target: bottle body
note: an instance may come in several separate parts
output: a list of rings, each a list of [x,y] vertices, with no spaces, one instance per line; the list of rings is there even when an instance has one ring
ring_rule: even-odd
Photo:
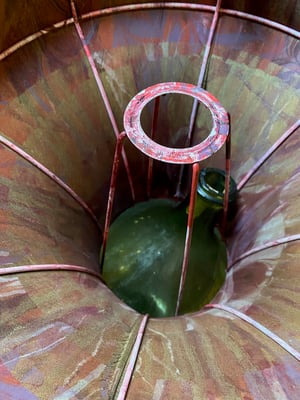
[[[108,239],[103,272],[103,276],[107,284],[117,296],[134,309],[142,313],[147,313],[153,317],[165,317],[174,315],[184,246],[184,238],[187,216],[182,210],[178,213],[177,202],[164,199],[154,199],[137,204],[120,215],[111,226]]]
[[[187,219],[187,211],[185,206],[173,200],[163,199],[153,199],[146,202],[137,204],[120,215],[112,224],[109,233],[103,271],[104,279],[115,294],[131,307],[142,313],[146,313],[153,317],[167,317],[175,315],[177,298],[183,258]],[[193,232],[187,274],[181,304],[179,310],[180,314],[197,311],[215,295],[224,281],[226,273],[226,249],[215,226],[217,218],[222,208],[222,204],[214,201],[201,194],[202,187],[200,178],[199,183]],[[218,180],[219,176],[214,176],[212,180]]]

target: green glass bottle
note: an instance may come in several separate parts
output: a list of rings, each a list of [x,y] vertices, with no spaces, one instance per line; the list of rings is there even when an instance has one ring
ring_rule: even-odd
[[[103,276],[107,284],[117,296],[134,309],[142,313],[146,313],[153,317],[166,317],[175,315],[186,233],[187,214],[186,204],[167,199],[152,199],[145,202],[139,203],[122,213],[111,225],[108,238],[103,270]],[[223,205],[223,199],[225,176],[223,170],[211,169],[202,169],[200,174],[191,247],[187,274],[181,304],[179,310],[180,314],[198,310],[214,296],[224,281],[226,268],[226,250],[218,232],[215,228],[217,218]],[[232,202],[236,193],[236,186],[231,179],[229,201]]]

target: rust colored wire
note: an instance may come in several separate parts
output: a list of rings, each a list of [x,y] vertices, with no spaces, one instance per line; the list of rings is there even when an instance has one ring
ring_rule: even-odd
[[[142,320],[131,352],[125,372],[123,380],[120,386],[119,392],[115,400],[125,400],[128,392],[129,386],[134,370],[143,338],[146,331],[146,327],[149,317],[148,315],[144,315]]]
[[[102,276],[98,273],[88,268],[81,266],[65,264],[38,264],[34,265],[24,265],[20,266],[0,267],[0,276],[7,275],[25,273],[37,272],[54,271],[67,271],[83,273],[94,276],[99,279],[103,282]]]
[[[71,8],[75,26],[77,32],[85,53],[87,58],[94,77],[99,91],[103,101],[116,137],[117,139],[120,133],[118,128],[116,120],[113,113],[112,108],[96,66],[93,58],[89,48],[86,41],[84,34],[79,21],[74,0],[70,0]],[[127,157],[124,149],[122,149],[122,157],[123,161],[126,171],[131,193],[133,200],[135,200],[135,193],[131,174]]]
[[[177,299],[175,315],[177,316],[179,311],[180,306],[182,299],[185,283],[188,268],[190,248],[191,248],[192,234],[194,219],[194,212],[196,200],[199,175],[200,169],[200,164],[198,163],[193,164],[193,169],[191,190],[187,226],[185,242],[183,260],[182,264],[181,273],[179,287]]]
[[[114,157],[112,170],[111,177],[106,213],[104,230],[103,235],[103,240],[101,249],[100,260],[100,271],[102,274],[105,255],[108,236],[109,230],[112,214],[112,210],[114,199],[116,187],[116,183],[119,166],[120,156],[122,152],[123,146],[123,142],[126,137],[125,131],[118,136],[117,140]]]
[[[0,143],[9,149],[13,151],[31,164],[51,179],[57,184],[75,200],[90,216],[96,224],[100,231],[102,231],[101,226],[97,218],[93,212],[90,208],[81,197],[55,174],[51,171],[44,165],[38,161],[33,157],[18,146],[12,142],[2,135],[0,133]]]
[[[247,315],[231,307],[227,306],[223,304],[208,304],[203,307],[205,308],[210,309],[218,309],[231,314],[239,318],[250,325],[275,342],[291,355],[298,361],[300,361],[300,353],[296,349],[291,346],[284,340],[260,323]]]
[[[162,8],[169,9],[185,9],[193,11],[215,12],[215,7],[213,6],[203,5],[191,3],[179,3],[175,2],[165,3],[159,3],[145,3],[119,6],[101,9],[86,13],[80,16],[79,20],[86,20],[118,13],[143,10],[148,9],[158,9]],[[234,16],[255,22],[285,33],[296,38],[300,39],[300,32],[294,29],[273,21],[254,15],[239,11],[221,8],[219,12],[225,15]],[[20,48],[30,43],[38,38],[47,34],[50,32],[57,30],[74,23],[74,18],[70,18],[60,21],[50,26],[44,28],[24,38],[0,53],[0,61],[6,58]]]
[[[157,3],[137,4],[103,9],[82,15],[79,19],[76,12],[74,0],[70,0],[73,17],[55,24],[28,36],[7,49],[0,54],[0,60],[4,59],[20,48],[41,36],[70,24],[74,23],[90,64],[116,136],[120,135],[106,93],[102,91],[103,86],[78,21],[121,12],[160,8],[188,9],[189,10],[214,12],[217,22],[219,13],[249,20],[283,32],[300,39],[300,32],[269,20],[234,10],[221,9],[219,0],[216,7],[185,3]],[[243,313],[231,307],[221,304],[209,304],[203,307],[209,309],[218,309],[235,316],[250,325],[275,342],[296,359],[300,362],[300,353],[281,338],[257,321]],[[93,213],[83,200],[57,176],[36,160],[17,146],[1,135],[0,142],[7,147],[14,151],[48,176],[67,192],[77,201],[99,226],[97,219]],[[0,275],[28,272],[47,271],[72,271],[86,273],[101,279],[101,275],[84,267],[64,264],[44,264],[40,265],[29,265],[0,268]],[[117,400],[124,400],[127,393],[148,321],[148,316],[144,315],[142,319],[132,351],[119,392]],[[242,188],[263,164],[284,142],[287,138],[299,128],[300,120],[293,124],[281,137],[260,159],[238,184],[238,190]],[[246,257],[268,248],[300,239],[300,235],[293,235],[270,242],[246,252],[233,262],[231,266]],[[205,50],[205,56],[201,68],[198,82],[202,85],[207,62]],[[134,192],[130,172],[127,173],[134,198]],[[192,113],[190,125],[194,125],[194,113]],[[207,59],[209,54],[209,39],[207,45]],[[192,216],[193,204],[190,205],[190,213]],[[214,32],[212,23],[210,32]],[[126,166],[127,159],[123,157]]]
[[[155,135],[157,128],[160,101],[160,97],[156,97],[154,101],[154,109],[153,113],[151,129],[150,138],[152,140],[154,140]],[[151,188],[153,173],[153,159],[149,158],[148,162],[147,181],[147,195],[149,199],[151,195]]]
[[[217,0],[217,2],[213,16],[212,22],[210,28],[207,41],[199,74],[197,84],[198,87],[203,87],[205,76],[207,72],[207,68],[213,40],[216,30],[218,22],[220,9],[222,0]],[[194,100],[191,114],[189,124],[188,134],[187,135],[188,145],[190,145],[192,140],[192,135],[195,123],[197,111],[200,103],[196,100]]]
[[[227,218],[229,203],[230,182],[231,174],[231,132],[229,132],[226,142],[225,159],[225,177],[224,192],[223,213],[222,223],[221,230],[224,235],[226,230]],[[230,122],[229,124],[229,130],[230,128]]]
[[[280,238],[277,239],[269,242],[263,243],[262,245],[255,247],[244,253],[239,256],[232,261],[228,267],[228,271],[236,264],[246,258],[252,255],[270,248],[296,241],[300,240],[300,234],[294,234],[296,235],[291,235]]]
[[[205,48],[202,62],[199,73],[197,84],[198,87],[203,87],[204,78],[207,72],[207,68],[210,54],[211,52],[211,48],[217,25],[222,0],[217,0],[216,6],[214,12],[213,17],[208,36],[207,42]],[[190,115],[188,131],[186,137],[186,141],[185,139],[186,146],[190,146],[192,142],[193,132],[195,124],[197,113],[199,106],[199,102],[195,99],[194,99],[192,107],[191,115]],[[182,165],[180,168],[177,187],[175,196],[180,198],[181,194],[181,188],[184,170],[185,167]]]
[[[294,123],[287,131],[283,133],[279,139],[266,151],[263,155],[254,165],[240,181],[237,186],[238,190],[241,190],[249,180],[257,171],[271,156],[300,126],[300,119]]]

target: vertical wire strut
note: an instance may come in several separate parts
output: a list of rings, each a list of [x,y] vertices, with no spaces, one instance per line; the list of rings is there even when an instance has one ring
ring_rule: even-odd
[[[228,114],[229,120],[229,132],[226,140],[225,161],[225,177],[224,194],[223,213],[223,217],[221,229],[224,237],[226,235],[225,234],[227,219],[229,201],[230,185],[231,163],[231,142],[230,121],[230,117]]]
[[[160,101],[160,97],[156,97],[154,103],[154,109],[153,113],[151,131],[150,135],[150,139],[153,140],[157,129],[158,116]],[[148,198],[150,198],[151,192],[151,188],[153,173],[153,158],[149,158],[148,164],[147,183],[147,194]]]
[[[184,251],[179,288],[176,307],[175,315],[177,316],[179,311],[180,304],[182,299],[185,282],[188,266],[190,249],[191,245],[193,225],[194,221],[194,212],[196,199],[198,182],[200,169],[200,164],[196,162],[193,166],[192,182],[190,198],[188,217],[186,234]]]
[[[120,156],[122,154],[123,146],[123,142],[126,136],[126,132],[121,132],[117,139],[114,157],[109,192],[106,214],[105,223],[103,234],[103,240],[101,249],[100,262],[100,273],[102,273],[107,241],[111,219],[112,213],[112,209],[114,200],[118,170],[119,166]]]
[[[212,43],[216,29],[220,10],[221,6],[222,0],[217,0],[213,17],[207,41],[199,74],[197,84],[198,87],[202,87],[207,69],[208,62]],[[194,128],[197,113],[199,105],[198,99],[194,99],[191,113],[189,122],[189,126],[187,135],[185,143],[187,148],[191,145],[192,141],[192,135]],[[176,197],[181,197],[181,192],[182,188],[181,188],[184,169],[185,167],[183,164],[180,169],[177,187],[176,192]]]
[[[135,342],[132,349],[124,376],[123,380],[120,387],[118,395],[116,400],[125,400],[127,396],[130,383],[134,370],[135,365],[137,360],[140,348],[144,335],[146,331],[146,326],[149,318],[148,314],[144,315],[139,328]]]
[[[105,106],[107,112],[112,126],[117,139],[120,134],[109,100],[98,72],[95,63],[88,46],[83,32],[78,20],[78,16],[74,0],[70,0],[71,9],[73,17],[76,30],[86,55],[98,88]],[[135,193],[131,174],[127,157],[124,149],[122,149],[122,157],[123,161],[126,171],[130,187],[131,193],[133,200],[135,200]]]

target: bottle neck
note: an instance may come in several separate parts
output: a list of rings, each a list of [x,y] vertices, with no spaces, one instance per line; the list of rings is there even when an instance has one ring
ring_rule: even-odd
[[[194,213],[194,219],[201,218],[202,222],[215,224],[217,217],[223,208],[224,203],[225,183],[225,171],[214,168],[205,168],[200,173],[197,191]],[[230,176],[229,193],[229,204],[232,205],[236,199],[237,193],[237,188],[234,181]],[[186,209],[187,215],[189,211],[188,198],[183,203]]]
[[[210,202],[204,199],[198,194],[197,193],[196,199],[194,213],[194,219],[196,218],[203,217],[203,215],[207,215],[216,216],[220,211],[223,207],[221,205]],[[188,214],[188,208],[187,206],[186,211]]]
[[[197,194],[195,209],[194,218],[194,222],[195,228],[197,225],[201,225],[201,229],[206,229],[208,233],[212,233],[217,223],[219,216],[222,211],[223,207],[217,206],[213,203],[209,203],[203,199]]]
[[[194,223],[197,224],[201,223],[202,226],[209,226],[213,229],[216,224],[217,219],[223,207],[219,205],[202,198],[198,193],[196,197],[194,212]],[[189,198],[187,198],[177,206],[186,217],[187,218],[189,211]]]

